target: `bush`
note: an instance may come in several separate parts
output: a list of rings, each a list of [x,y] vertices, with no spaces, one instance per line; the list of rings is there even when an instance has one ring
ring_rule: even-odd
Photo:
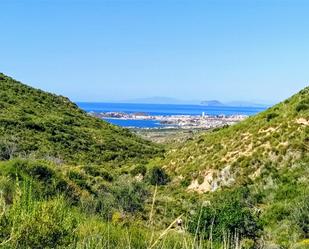
[[[17,147],[17,143],[14,140],[16,139],[10,139],[13,141],[7,140],[2,140],[4,139],[0,140],[0,160],[8,160],[12,158],[16,153],[18,149]]]
[[[163,168],[157,167],[153,167],[150,171],[148,177],[150,184],[155,185],[166,185],[170,180],[169,176],[166,173]]]
[[[147,168],[143,165],[139,165],[137,166],[131,171],[131,175],[134,176],[140,175],[145,176],[147,172]]]
[[[72,213],[69,213],[64,201],[60,199],[55,200],[46,202],[39,203],[34,207],[34,211],[26,215],[22,215],[20,221],[19,219],[18,226],[16,231],[16,242],[17,247],[22,248],[55,248],[55,246],[62,246],[69,245],[74,239],[74,232],[73,232],[76,227],[76,220],[72,217]],[[13,211],[12,215],[16,215]]]
[[[109,182],[112,182],[114,179],[113,175],[101,167],[91,166],[85,166],[83,168],[87,174],[91,174],[89,175],[96,177],[101,177],[105,180]]]
[[[0,176],[0,194],[3,199],[3,200],[5,203],[6,204],[12,204],[13,200],[14,193],[15,189],[15,186],[10,178],[2,176]],[[1,210],[0,212],[1,214]]]
[[[308,110],[309,110],[309,99],[304,99],[300,101],[297,105],[295,109],[297,112]]]
[[[29,165],[27,170],[30,176],[37,179],[41,181],[44,181],[45,183],[52,180],[52,179],[55,174],[54,170],[50,169],[48,166],[41,164],[32,164],[34,165],[28,164]]]
[[[211,237],[218,242],[222,242],[226,236],[239,236],[240,239],[246,238],[255,240],[260,232],[260,226],[258,223],[258,219],[250,207],[251,205],[247,190],[244,188],[231,191],[229,190],[222,192],[215,196],[213,198],[210,205],[205,206],[190,219],[189,226],[189,231],[194,234],[198,234],[202,239],[208,239]]]
[[[275,118],[279,116],[279,114],[275,113],[270,113],[268,114],[267,114],[266,118],[267,122],[268,122]]]
[[[303,232],[306,238],[309,238],[309,195],[307,196],[305,196],[300,202],[295,205],[295,209],[293,213],[293,215],[295,218],[298,225]]]
[[[66,204],[65,200],[61,197],[59,197],[49,201],[36,201],[32,193],[32,186],[31,182],[25,182],[21,189],[18,184],[16,186],[17,190],[14,196],[14,201],[11,207],[3,209],[6,211],[0,216],[0,243],[6,241],[7,248],[55,248],[59,246],[67,246],[75,239],[74,234],[74,230],[77,226],[77,220],[73,217],[73,213]]]
[[[113,189],[113,193],[115,197],[116,201],[118,205],[118,209],[127,212],[133,213],[137,211],[142,211],[144,208],[144,203],[148,194],[148,192],[145,185],[141,182],[131,181],[127,178],[122,178],[121,180],[116,183]]]

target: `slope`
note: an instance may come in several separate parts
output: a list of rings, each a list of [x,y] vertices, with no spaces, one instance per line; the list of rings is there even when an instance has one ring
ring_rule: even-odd
[[[1,150],[0,159],[8,159],[13,156],[32,156],[38,158],[47,158],[75,164],[80,163],[84,164],[91,163],[101,164],[110,161],[119,161],[145,158],[154,155],[160,151],[161,149],[146,141],[134,135],[127,130],[109,124],[103,121],[88,115],[65,97],[59,96],[29,87],[3,74],[0,74],[0,146]]]
[[[210,239],[221,243],[228,240],[232,241],[232,248],[238,248],[237,244],[241,243],[241,248],[308,248],[309,244],[309,137],[309,88],[306,88],[285,101],[269,109],[234,126],[217,129],[197,136],[186,142],[174,145],[166,154],[162,164],[172,177],[169,189],[162,190],[159,197],[163,200],[168,195],[175,214],[175,209],[180,213],[185,209],[190,210],[188,222],[189,231],[206,239]],[[198,200],[193,202],[188,206],[187,195],[197,196]]]
[[[190,189],[200,192],[204,192],[213,191],[223,186],[228,186],[245,181],[253,180],[262,175],[264,170],[268,167],[281,168],[289,167],[295,162],[302,159],[308,155],[309,145],[309,87],[299,93],[279,104],[256,116],[249,118],[243,122],[231,127],[219,129],[201,135],[194,139],[183,144],[179,144],[176,148],[167,152],[164,164],[167,170],[178,177],[178,181],[186,182]]]

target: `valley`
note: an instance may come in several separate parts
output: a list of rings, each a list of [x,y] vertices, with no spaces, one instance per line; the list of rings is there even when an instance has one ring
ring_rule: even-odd
[[[191,130],[187,129],[131,130],[112,125],[95,116],[90,115],[65,97],[52,94],[25,85],[4,74],[0,74],[0,246],[4,248],[138,248],[153,249],[185,248],[200,249],[233,249],[237,248],[250,249],[303,249],[308,248],[309,232],[309,88],[305,88],[295,95],[263,112],[227,126]]]

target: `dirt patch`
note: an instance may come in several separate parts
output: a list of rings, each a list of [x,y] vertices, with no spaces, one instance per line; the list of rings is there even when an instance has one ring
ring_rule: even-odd
[[[267,133],[268,134],[274,132],[279,128],[277,127],[270,127],[266,129],[263,129],[259,130],[258,134],[259,132],[259,134],[263,133]]]
[[[296,123],[300,125],[309,126],[309,120],[308,120],[304,118],[300,118],[296,120]]]
[[[204,193],[212,191],[213,173],[215,172],[211,170],[212,171],[207,171],[204,177],[204,180],[202,184],[199,184],[197,179],[193,180],[191,184],[189,185],[188,190],[190,191],[194,191],[200,193]]]
[[[220,171],[216,170],[209,170],[204,173],[204,178],[203,183],[199,184],[198,179],[194,179],[189,186],[187,190],[197,192],[201,194],[204,193],[209,192],[213,192],[219,189],[220,187],[225,186],[229,186],[233,184],[235,180],[231,173],[231,168],[228,166],[227,166]]]

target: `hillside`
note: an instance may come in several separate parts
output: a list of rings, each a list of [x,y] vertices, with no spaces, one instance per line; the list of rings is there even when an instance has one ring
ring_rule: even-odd
[[[145,158],[156,154],[161,150],[149,142],[145,141],[126,130],[112,125],[88,115],[65,97],[59,96],[29,87],[7,76],[0,74],[0,147],[2,147],[0,157],[2,159],[8,159],[13,156],[17,155],[50,158],[60,161],[85,164],[90,163],[101,164],[108,161],[120,161],[137,158]]]
[[[185,178],[187,182],[190,182],[190,189],[202,192],[213,191],[222,186],[230,186],[242,180],[253,180],[261,175],[266,167],[283,168],[292,164],[308,155],[309,143],[309,87],[289,99],[279,104],[256,116],[249,118],[243,122],[228,128],[216,129],[212,132],[203,134],[192,140],[178,146],[167,153],[164,163],[166,168],[180,179]]]
[[[162,148],[140,138],[129,131],[109,124],[99,119],[90,116],[64,97],[51,94],[29,87],[0,73],[0,248],[24,248],[123,248],[128,244],[126,236],[130,230],[130,248],[147,248],[153,235],[148,229],[140,225],[148,217],[145,211],[148,199],[151,198],[151,186],[148,181],[137,181],[131,171],[146,164],[148,160],[161,154]],[[139,239],[143,236],[143,242]]]
[[[237,241],[241,241],[241,248],[292,249],[304,249],[309,247],[309,119],[309,87],[294,96],[262,113],[234,126],[217,129],[193,138],[186,142],[176,145],[167,152],[162,164],[173,179],[168,190],[162,190],[160,199],[167,195],[173,196],[170,202],[174,204],[173,211],[188,208],[188,202],[184,193],[200,198],[190,207],[189,230],[194,234],[199,234],[207,239],[213,239],[222,242],[231,239],[235,244],[230,248],[237,248]]]
[[[29,87],[1,74],[0,81],[0,248],[114,248],[167,249],[174,248],[211,249],[307,249],[309,244],[309,87],[289,99],[258,115],[233,126],[196,134],[186,142],[176,141],[166,146],[167,153],[163,154],[160,147],[144,140],[126,130],[110,125],[105,122],[90,116],[64,97],[54,95]]]

